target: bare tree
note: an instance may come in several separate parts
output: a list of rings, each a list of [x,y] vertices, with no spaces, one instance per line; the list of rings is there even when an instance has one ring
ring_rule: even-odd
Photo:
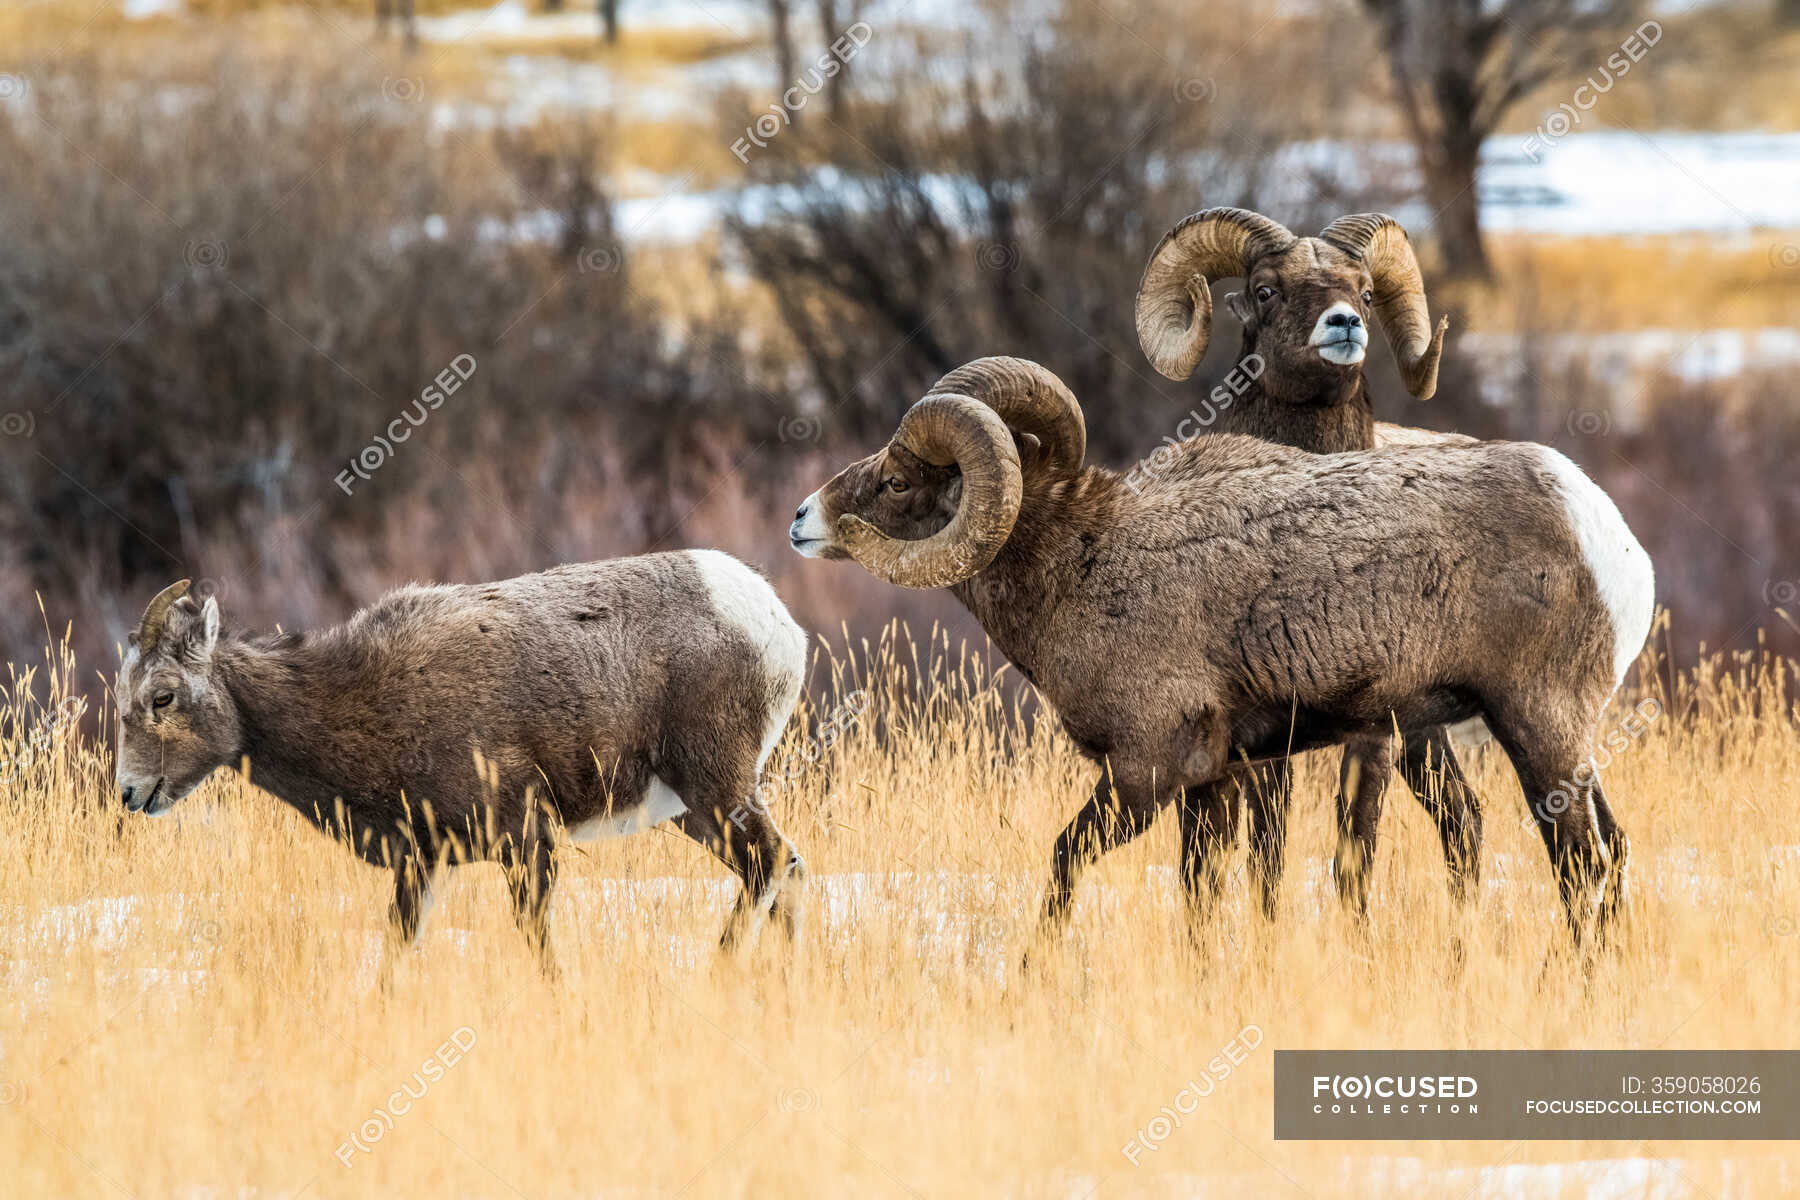
[[[619,37],[618,14],[618,0],[598,0],[598,9],[602,24],[603,38],[608,45],[616,45]]]
[[[777,62],[778,78],[776,86],[778,95],[787,90],[794,82],[797,76],[797,62],[790,19],[790,0],[769,0],[772,27],[771,34]],[[799,114],[795,111],[790,119],[797,123]]]
[[[417,36],[414,0],[376,0],[376,19],[378,35],[386,36],[392,22],[397,18],[400,22],[406,47],[411,50],[417,46]]]
[[[1463,278],[1486,279],[1492,274],[1480,234],[1476,176],[1482,142],[1495,130],[1509,109],[1529,92],[1557,76],[1585,71],[1609,38],[1621,39],[1641,3],[1635,0],[1361,0],[1366,10],[1378,21],[1396,97],[1418,156],[1449,274]]]
[[[822,45],[829,47],[845,33],[839,24],[839,13],[837,0],[818,0],[817,8]],[[847,93],[850,63],[843,62],[834,82],[827,88],[826,103],[829,116],[835,120],[842,116]]]

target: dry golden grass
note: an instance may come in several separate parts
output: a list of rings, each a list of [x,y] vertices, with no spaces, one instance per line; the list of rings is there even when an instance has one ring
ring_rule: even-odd
[[[819,671],[826,684],[774,760],[781,763],[845,694],[867,688],[874,704],[775,804],[814,870],[808,930],[792,967],[771,932],[741,961],[711,951],[731,892],[724,873],[692,845],[662,831],[568,855],[554,913],[565,985],[539,983],[491,866],[453,871],[418,949],[403,958],[391,994],[373,985],[387,883],[233,774],[217,777],[166,820],[120,819],[106,750],[13,693],[0,750],[18,772],[0,831],[0,913],[7,987],[0,1017],[0,1150],[11,1195],[974,1195],[1062,1196],[1237,1194],[1317,1196],[1571,1195],[1740,1196],[1791,1193],[1796,1170],[1780,1145],[1701,1143],[1277,1143],[1271,1140],[1271,1050],[1280,1047],[1783,1047],[1800,994],[1800,877],[1790,806],[1800,774],[1792,664],[1738,660],[1656,687],[1669,712],[1607,770],[1608,789],[1634,840],[1635,904],[1628,943],[1586,982],[1569,960],[1542,849],[1497,753],[1472,756],[1490,816],[1479,909],[1465,927],[1450,907],[1428,823],[1410,800],[1392,800],[1368,929],[1339,912],[1328,877],[1330,761],[1310,761],[1301,779],[1281,921],[1268,927],[1246,907],[1240,863],[1226,913],[1205,951],[1191,950],[1174,881],[1170,819],[1084,880],[1072,929],[1029,979],[1014,966],[1031,930],[1051,839],[1087,792],[1090,770],[1049,726],[1027,729],[1006,685],[967,656],[893,639]],[[1228,1040],[1253,1023],[1262,1045],[1181,1127],[1133,1167],[1121,1149]],[[375,1114],[453,1034],[469,1049],[396,1118]],[[51,660],[52,700],[65,696],[72,666]],[[1448,951],[1459,930],[1468,943],[1461,966]]]
[[[1795,326],[1800,317],[1800,232],[1766,232],[1740,239],[1699,236],[1644,237],[1551,237],[1493,236],[1488,239],[1498,281],[1485,301],[1461,306],[1480,329],[1505,331],[1525,329],[1571,332],[1608,332],[1647,328],[1699,329]]]

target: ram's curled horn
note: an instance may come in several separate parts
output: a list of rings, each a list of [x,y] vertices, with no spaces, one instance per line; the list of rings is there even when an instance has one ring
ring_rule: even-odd
[[[1204,357],[1210,338],[1212,307],[1208,281],[1243,275],[1251,259],[1271,249],[1280,249],[1296,239],[1283,225],[1258,213],[1235,208],[1210,208],[1187,217],[1166,233],[1150,256],[1136,297],[1135,318],[1141,348],[1157,371],[1170,379],[1185,380]]]
[[[191,585],[191,580],[183,579],[162,590],[148,603],[135,636],[136,644],[141,650],[147,651],[153,648],[160,639],[166,623],[168,612],[175,602],[187,594]]]
[[[1051,480],[1072,477],[1081,470],[1085,457],[1085,422],[1081,408],[1072,393],[1055,374],[1035,362],[1010,357],[996,356],[979,359],[954,369],[933,385],[928,395],[953,394],[973,397],[994,410],[1010,429],[1036,437],[1043,448],[1043,468]]]
[[[1319,238],[1363,259],[1373,278],[1374,307],[1400,367],[1408,390],[1419,400],[1429,399],[1435,392],[1442,346],[1448,320],[1441,318],[1434,331],[1430,319],[1421,273],[1405,230],[1388,215],[1373,213],[1341,216],[1322,231]]]
[[[857,516],[846,514],[838,519],[837,539],[854,560],[870,572],[899,586],[930,589],[950,586],[973,576],[990,564],[1011,533],[1022,502],[1022,472],[1010,430],[995,410],[966,395],[937,393],[920,400],[905,414],[893,441],[926,462],[941,466],[956,464],[962,476],[962,493],[958,511],[941,530],[923,540],[893,539]]]

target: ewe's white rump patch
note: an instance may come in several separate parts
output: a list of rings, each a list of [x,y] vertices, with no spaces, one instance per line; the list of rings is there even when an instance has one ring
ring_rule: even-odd
[[[633,835],[687,812],[687,806],[680,796],[659,778],[653,778],[641,801],[637,805],[586,821],[569,828],[569,835],[574,841],[583,842]]]
[[[741,631],[761,651],[765,673],[771,689],[772,704],[757,763],[759,773],[786,725],[798,697],[805,673],[807,639],[768,582],[760,575],[731,556],[720,551],[703,549],[687,551],[707,586],[714,608],[720,619]]]
[[[1646,642],[1654,610],[1654,578],[1651,560],[1628,528],[1614,502],[1571,460],[1549,447],[1539,447],[1544,465],[1554,477],[1564,506],[1602,600],[1611,617],[1614,640],[1614,674],[1616,687]]]

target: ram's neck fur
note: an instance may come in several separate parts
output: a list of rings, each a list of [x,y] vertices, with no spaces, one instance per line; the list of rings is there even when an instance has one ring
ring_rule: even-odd
[[[1375,421],[1372,402],[1364,371],[1356,369],[1334,384],[1302,383],[1263,371],[1242,394],[1221,405],[1211,398],[1207,401],[1217,412],[1217,419],[1208,426],[1208,432],[1238,433],[1318,453],[1332,453],[1373,448],[1375,441]],[[1256,353],[1255,336],[1246,331],[1236,362],[1245,363]]]

